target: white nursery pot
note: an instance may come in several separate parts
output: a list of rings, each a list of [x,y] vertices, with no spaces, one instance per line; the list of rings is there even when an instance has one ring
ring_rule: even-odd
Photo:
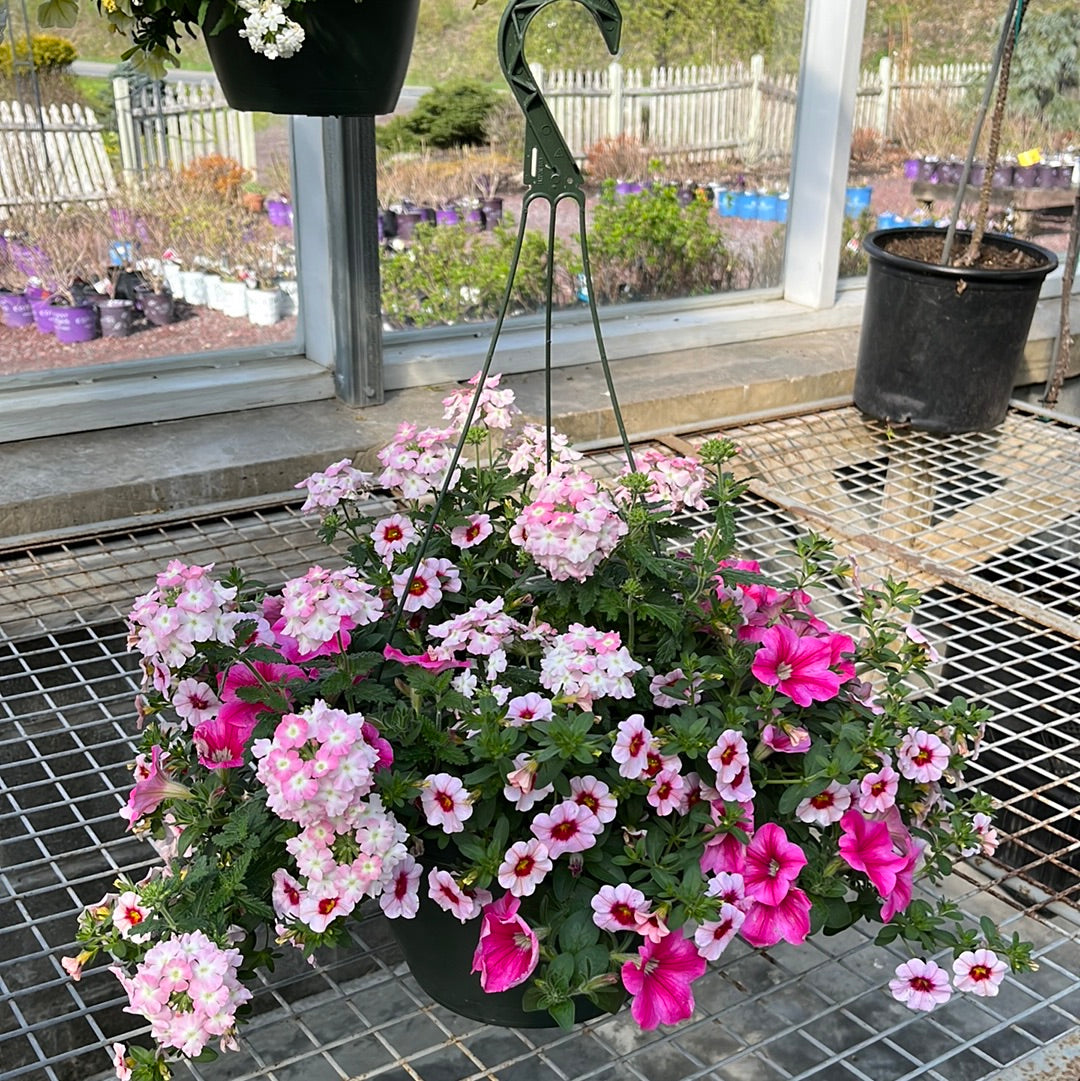
[[[247,312],[249,320],[253,325],[268,326],[276,324],[281,319],[281,295],[278,288],[268,290],[259,289],[250,290],[247,299]]]
[[[219,274],[208,273],[205,275],[206,280],[207,306],[212,310],[221,311],[223,308],[222,280]]]
[[[240,281],[222,281],[221,285],[222,295],[222,310],[225,315],[235,318],[242,318],[247,315],[248,295],[249,291],[246,285]]]
[[[189,304],[206,306],[207,302],[207,289],[206,274],[201,271],[181,271],[184,298]]]
[[[180,266],[176,263],[169,261],[165,261],[163,265],[163,275],[171,293],[175,299],[184,299],[183,286],[183,273]]]
[[[298,289],[298,281],[294,279],[280,279],[277,284],[281,294],[281,318],[297,315],[299,306]]]

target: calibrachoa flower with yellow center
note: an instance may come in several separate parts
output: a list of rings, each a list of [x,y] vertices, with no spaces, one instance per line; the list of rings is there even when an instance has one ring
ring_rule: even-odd
[[[991,997],[1007,975],[1031,968],[1030,947],[985,921],[969,921],[940,886],[955,860],[994,856],[993,802],[961,779],[982,738],[987,714],[956,699],[945,707],[911,694],[934,655],[913,622],[918,595],[891,580],[865,590],[821,538],[801,539],[781,578],[733,551],[739,486],[727,471],[732,445],[708,439],[692,458],[649,448],[637,467],[604,481],[559,436],[515,427],[512,391],[493,378],[446,398],[446,428],[402,424],[373,477],[341,461],[301,482],[327,541],[346,540],[347,556],[270,589],[235,573],[173,561],[131,611],[131,645],[143,656],[142,738],[124,819],[155,844],[162,862],[82,913],[78,954],[62,962],[72,978],[107,953],[134,1009],[151,1019],[152,1048],[126,1044],[113,1053],[118,1077],[163,1081],[173,1060],[233,1046],[253,969],[284,949],[314,950],[347,942],[347,920],[376,904],[394,928],[433,927],[430,949],[459,934],[483,989],[570,1026],[583,999],[595,1010],[629,1009],[642,1028],[676,1024],[692,1016],[695,986],[736,939],[763,950],[869,920],[882,943],[912,943],[939,959],[911,958],[899,967],[889,989],[912,1009],[931,1009],[955,991]],[[839,591],[853,616],[839,631],[816,614],[816,596]]]

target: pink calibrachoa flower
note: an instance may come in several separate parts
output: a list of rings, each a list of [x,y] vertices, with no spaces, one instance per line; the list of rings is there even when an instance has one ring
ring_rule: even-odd
[[[646,797],[647,802],[656,809],[661,816],[667,815],[678,810],[683,792],[685,788],[685,780],[677,770],[667,769],[662,769],[655,777]]]
[[[507,783],[503,789],[504,797],[514,803],[519,811],[528,811],[538,802],[554,791],[553,785],[549,784],[539,788],[535,785],[539,763],[530,757],[528,752],[523,752],[515,756],[513,761],[516,768],[507,775]]]
[[[785,625],[776,625],[765,630],[761,637],[761,643],[752,663],[751,671],[760,682],[773,687],[800,706],[807,707],[814,701],[828,701],[838,694],[842,680],[829,666],[834,662],[830,640],[810,635],[800,635]]]
[[[851,805],[852,799],[850,790],[833,779],[824,790],[816,795],[802,800],[795,809],[795,815],[801,821],[822,827],[827,827],[839,821]]]
[[[897,749],[897,763],[901,774],[906,778],[922,784],[928,784],[939,780],[949,766],[949,748],[938,736],[910,726]]]
[[[750,763],[748,747],[742,733],[734,729],[726,729],[721,733],[716,742],[707,755],[708,762],[716,772],[718,784],[730,784],[736,781],[740,774],[746,770]]]
[[[571,800],[566,800],[555,806],[551,812],[536,815],[530,827],[531,831],[547,848],[549,857],[554,860],[564,853],[585,851],[595,845],[597,837],[604,828],[598,817],[587,808]]]
[[[492,534],[493,528],[490,522],[490,516],[486,514],[474,514],[469,516],[468,525],[458,526],[451,530],[450,539],[453,544],[462,549],[467,549],[479,544]]]
[[[427,775],[424,780],[421,795],[421,802],[424,815],[430,825],[440,827],[446,833],[456,833],[464,831],[464,822],[472,815],[473,809],[468,790],[460,778],[446,773]]]
[[[894,998],[906,1005],[909,1009],[928,1012],[951,998],[951,990],[947,973],[933,961],[924,961],[920,959],[912,959],[897,966],[895,978],[890,980],[889,987]]]
[[[400,514],[396,514],[377,522],[370,528],[374,551],[380,556],[387,567],[392,564],[394,555],[406,551],[419,536],[410,517]]]
[[[702,685],[702,679],[688,680],[682,668],[676,668],[669,672],[653,676],[649,685],[649,691],[656,706],[660,708],[671,708],[688,704],[697,704],[701,698],[699,689]],[[672,690],[682,683],[686,685],[674,694],[668,694],[667,690]]]
[[[891,766],[889,762],[885,762],[879,770],[868,773],[861,778],[859,785],[858,809],[867,814],[883,812],[894,806],[899,784],[899,775]]]
[[[811,738],[806,728],[788,724],[783,725],[769,724],[762,729],[761,735],[762,743],[775,752],[789,754],[798,754],[807,752],[811,745]]]
[[[152,813],[164,799],[178,799],[187,800],[192,798],[192,791],[178,782],[171,780],[163,768],[161,747],[154,745],[145,776],[137,780],[129,796],[125,816],[130,827],[146,815]]]
[[[741,935],[751,946],[766,947],[774,945],[783,940],[795,945],[800,945],[810,933],[809,915],[812,905],[807,893],[796,887],[791,887],[777,906],[755,901],[749,908],[740,930]]]
[[[469,890],[462,887],[449,872],[443,869],[432,868],[428,876],[428,895],[439,907],[453,915],[463,923],[480,915],[482,907],[491,901],[491,893],[486,890]]]
[[[746,914],[732,903],[723,902],[716,920],[703,921],[694,932],[694,941],[699,954],[708,961],[716,961],[730,943],[743,924]]]
[[[606,784],[593,776],[589,775],[584,777],[572,777],[569,782],[572,800],[588,809],[603,823],[609,823],[615,819],[617,807],[617,801]]]
[[[608,884],[602,885],[590,901],[593,912],[593,922],[601,929],[617,933],[638,930],[646,918],[647,901],[643,893],[625,882],[614,886]]]
[[[695,1009],[691,984],[706,972],[706,961],[681,931],[675,931],[657,942],[647,941],[638,948],[639,959],[626,961],[621,968],[622,984],[632,997],[631,1014],[641,1029],[651,1030],[662,1024],[673,1025],[689,1018]]]
[[[519,841],[509,847],[498,870],[497,879],[500,885],[516,897],[530,896],[552,869],[553,865],[546,846],[536,838],[528,841]]]
[[[619,774],[629,779],[640,778],[648,769],[648,754],[653,742],[652,734],[645,724],[643,715],[636,713],[619,722],[616,740],[612,750],[612,757],[619,765]]]
[[[746,898],[743,877],[741,873],[735,873],[721,872],[710,880],[707,887],[707,896],[716,897],[725,903],[731,904],[745,911],[755,902]]]
[[[173,707],[180,718],[193,726],[213,719],[222,705],[221,701],[210,686],[204,682],[190,677],[180,681],[173,692],[171,700]]]
[[[471,972],[479,972],[481,988],[489,994],[507,990],[524,982],[534,971],[539,959],[539,942],[537,936],[518,912],[521,900],[509,893],[497,900],[484,906],[479,940],[473,959]]]
[[[396,865],[392,873],[390,885],[380,894],[380,906],[387,918],[398,918],[411,919],[416,916],[419,905],[419,884],[422,874],[422,869],[412,856],[406,855]]]
[[[127,1049],[125,1044],[117,1042],[111,1045],[112,1059],[112,1064],[116,1073],[117,1081],[131,1081],[132,1075],[132,1069],[135,1064],[135,1060],[127,1055]]]
[[[515,697],[507,702],[505,723],[512,727],[519,727],[534,721],[550,720],[553,715],[552,701],[534,692],[530,692],[524,695]]]
[[[151,915],[150,910],[142,901],[138,894],[132,891],[125,891],[118,896],[112,915],[113,924],[123,937],[135,943],[146,942],[151,937],[147,934],[138,932],[137,928]]]
[[[746,851],[746,864],[742,873],[747,896],[766,905],[775,906],[781,902],[807,862],[807,858],[799,846],[789,841],[783,828],[773,823],[767,823],[756,831]]]
[[[393,593],[398,600],[405,592],[404,612],[412,612],[433,608],[442,600],[444,592],[459,592],[461,588],[460,573],[448,559],[428,557],[422,560],[414,576],[410,577],[410,567],[392,575]]]
[[[972,816],[972,826],[980,842],[979,846],[964,849],[961,854],[966,857],[980,852],[985,856],[993,856],[1000,842],[999,836],[996,829],[993,825],[990,817],[986,813],[978,812]]]
[[[991,950],[982,948],[974,951],[965,951],[953,961],[954,982],[957,990],[974,994],[980,997],[993,997],[999,993],[999,987],[1005,976],[1008,966]]]
[[[852,869],[865,873],[883,898],[889,897],[895,889],[898,875],[903,869],[908,859],[895,851],[888,827],[884,821],[871,821],[856,809],[849,809],[840,820],[842,833],[838,844],[840,856]]]

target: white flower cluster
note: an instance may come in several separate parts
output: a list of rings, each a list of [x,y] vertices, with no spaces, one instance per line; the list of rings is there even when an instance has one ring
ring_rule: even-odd
[[[290,1],[268,0],[238,0],[238,6],[248,12],[242,29],[238,31],[240,37],[246,38],[254,52],[264,54],[268,59],[287,58],[295,54],[303,44],[306,31],[284,13]]]

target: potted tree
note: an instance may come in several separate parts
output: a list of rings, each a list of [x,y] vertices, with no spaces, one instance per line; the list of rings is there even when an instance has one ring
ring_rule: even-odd
[[[420,0],[267,0],[261,4],[229,0],[195,3],[190,0],[162,0],[151,4],[99,4],[99,10],[113,28],[131,41],[130,57],[135,67],[154,78],[164,78],[166,65],[176,66],[182,35],[200,29],[225,96],[234,109],[322,116],[383,114],[393,111],[407,70]],[[37,12],[41,26],[73,27],[79,12],[79,0],[45,0]]]
[[[872,416],[924,430],[950,432],[990,430],[1004,419],[1043,280],[1057,265],[1057,256],[1039,245],[986,231],[991,189],[999,149],[1014,46],[1028,3],[1024,0],[1009,0],[997,49],[958,186],[957,203],[948,229],[910,227],[876,230],[862,241],[869,265],[854,389],[855,405]],[[997,85],[976,222],[971,232],[955,231],[956,224],[995,80]]]

